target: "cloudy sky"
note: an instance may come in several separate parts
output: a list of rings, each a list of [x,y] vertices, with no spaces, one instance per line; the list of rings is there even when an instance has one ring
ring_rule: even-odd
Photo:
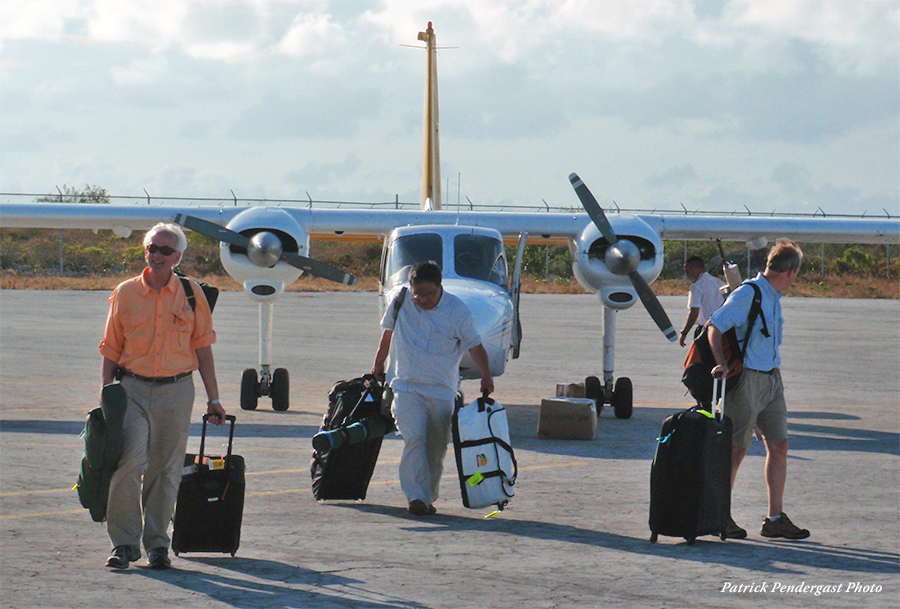
[[[475,204],[578,206],[566,176],[578,171],[603,205],[648,209],[769,212],[900,213],[900,2],[896,0],[421,0],[3,0],[0,17],[0,192],[56,193],[56,187],[98,185],[114,195],[188,196],[307,199],[350,201],[419,201],[424,60],[416,35],[432,20],[441,50],[438,60],[445,208],[470,198]]]

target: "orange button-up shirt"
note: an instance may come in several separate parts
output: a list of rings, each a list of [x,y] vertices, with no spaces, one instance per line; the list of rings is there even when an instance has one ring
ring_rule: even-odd
[[[109,297],[110,305],[105,331],[99,349],[102,356],[139,375],[150,377],[173,376],[198,369],[196,350],[213,344],[217,338],[212,326],[211,311],[201,288],[194,282],[193,286],[197,311],[192,310],[180,280],[174,273],[159,293],[152,290],[146,282],[146,276],[149,271],[146,267],[141,275],[118,285]]]

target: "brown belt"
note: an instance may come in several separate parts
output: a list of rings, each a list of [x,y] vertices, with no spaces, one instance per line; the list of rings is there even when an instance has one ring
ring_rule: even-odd
[[[141,381],[157,385],[164,385],[173,383],[179,381],[192,375],[192,372],[186,372],[174,376],[160,377],[146,377],[135,373],[127,369],[121,368],[120,370],[122,374]]]

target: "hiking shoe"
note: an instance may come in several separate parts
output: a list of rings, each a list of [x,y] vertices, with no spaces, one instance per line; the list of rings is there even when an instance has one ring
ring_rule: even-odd
[[[418,516],[429,516],[436,513],[436,509],[432,506],[428,506],[422,500],[414,500],[408,504],[408,512],[413,515]]]
[[[725,538],[730,539],[745,539],[747,536],[747,531],[735,523],[734,519],[729,517],[729,522],[724,532]]]
[[[166,547],[158,547],[148,551],[148,567],[156,569],[167,569],[171,567],[171,561],[168,555],[168,551]]]
[[[106,562],[106,566],[117,569],[127,569],[131,561],[135,561],[140,558],[140,551],[126,545],[124,545],[115,547]]]
[[[761,530],[761,535],[765,537],[774,538],[783,538],[793,540],[798,540],[810,537],[810,531],[800,528],[793,524],[786,514],[781,513],[780,518],[772,522],[767,518],[764,519]]]

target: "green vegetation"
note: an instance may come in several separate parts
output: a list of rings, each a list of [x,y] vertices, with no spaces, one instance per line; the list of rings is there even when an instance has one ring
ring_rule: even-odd
[[[0,230],[0,273],[4,279],[4,287],[10,287],[9,277],[110,278],[133,276],[144,267],[142,233],[135,233],[123,240],[108,231],[37,229],[4,229]],[[804,267],[801,276],[805,281],[819,283],[827,293],[828,284],[840,278],[853,278],[860,281],[879,280],[891,285],[900,277],[897,249],[879,245],[801,244],[805,252]],[[528,286],[553,285],[564,291],[569,286],[580,292],[572,272],[571,255],[567,246],[527,245],[523,261],[523,275]],[[365,279],[377,280],[380,265],[381,244],[377,242],[345,242],[315,241],[312,246],[314,257]],[[686,256],[698,255],[705,259],[712,273],[721,276],[721,261],[715,242],[689,242],[671,241],[666,243],[664,268],[655,287],[658,291],[669,284],[677,294],[685,287],[682,266]],[[199,277],[226,276],[219,255],[219,245],[215,240],[196,233],[188,233],[188,247],[181,267],[186,273]],[[726,259],[738,265],[744,277],[748,276],[747,252],[742,243],[725,243]],[[750,276],[764,268],[766,249],[750,252]],[[515,255],[515,246],[506,246],[511,263]],[[880,290],[874,297],[884,297]],[[887,254],[891,254],[889,268]]]

